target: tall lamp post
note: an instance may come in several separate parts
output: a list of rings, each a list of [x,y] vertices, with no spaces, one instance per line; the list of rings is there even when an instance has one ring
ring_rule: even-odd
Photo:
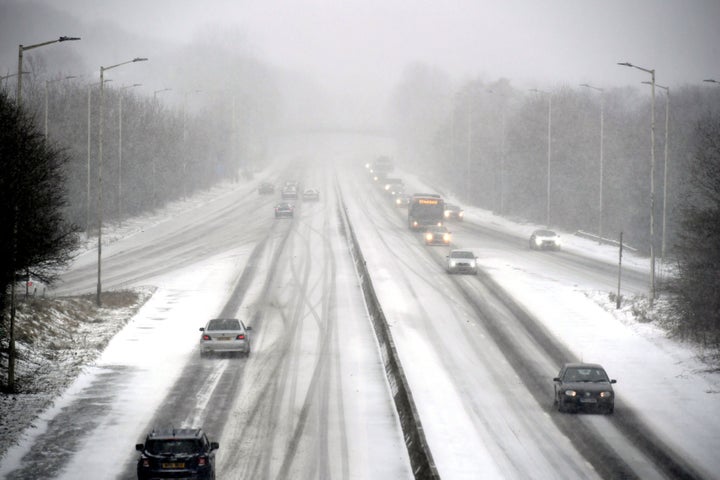
[[[18,69],[17,74],[18,78],[17,83],[17,90],[16,99],[18,106],[21,102],[22,81],[22,77],[23,55],[24,51],[60,42],[69,41],[75,41],[80,40],[80,37],[75,37],[61,36],[56,40],[48,41],[28,46],[20,45],[19,44],[18,64]]]
[[[125,86],[120,88],[120,94],[118,100],[118,127],[119,125],[118,134],[118,218],[119,222],[122,222],[122,121],[123,117],[122,113],[123,99],[123,95],[122,91],[131,88],[142,86],[139,82],[131,85]]]
[[[654,238],[654,214],[655,192],[655,184],[654,180],[655,172],[655,149],[654,145],[655,141],[655,69],[648,69],[634,65],[628,62],[622,62],[617,65],[635,68],[651,75],[651,93],[652,97],[651,102],[651,156],[650,189],[650,247],[651,267],[650,302],[652,303],[655,298],[655,261]]]
[[[600,135],[599,168],[599,192],[598,215],[598,239],[599,243],[602,243],[603,233],[603,207],[604,165],[604,89],[590,85],[588,83],[579,85],[600,92]]]
[[[152,196],[151,200],[152,202],[152,206],[154,209],[157,203],[156,186],[156,164],[155,155],[153,155],[151,162],[151,184]],[[157,95],[164,92],[173,91],[170,87],[157,90],[153,91],[153,102],[156,103],[157,101]],[[184,110],[183,112],[183,129],[184,127]]]
[[[60,81],[64,79],[72,79],[78,77],[70,75],[60,79],[50,80],[45,80],[44,97],[44,135],[46,142],[48,135],[48,109],[49,111],[48,105],[49,101],[48,84]]]
[[[88,85],[87,110],[87,164],[86,207],[86,231],[89,237],[90,222],[91,224],[90,213],[91,180],[91,95],[92,87],[99,85],[100,82]],[[112,82],[112,79],[105,79],[104,83]]]
[[[101,307],[101,266],[102,244],[102,229],[103,207],[102,186],[103,138],[104,116],[103,112],[104,106],[104,72],[111,69],[134,62],[147,61],[147,58],[142,58],[138,57],[131,60],[107,67],[100,66],[100,102],[99,106],[98,159],[98,257],[97,280],[96,304]]]
[[[552,94],[549,92],[536,89],[532,89],[529,91],[546,94],[548,99],[548,109],[547,132],[547,181],[546,204],[546,227],[550,227],[550,208],[551,202],[550,203],[551,194],[551,158],[552,152],[551,145],[552,123]]]
[[[665,117],[664,157],[663,188],[662,226],[661,245],[661,260],[664,264],[666,249],[666,218],[667,196],[668,172],[668,146],[669,124],[670,92],[670,88],[656,83],[655,87],[665,90],[666,94]],[[644,84],[650,84],[650,82],[645,81]]]

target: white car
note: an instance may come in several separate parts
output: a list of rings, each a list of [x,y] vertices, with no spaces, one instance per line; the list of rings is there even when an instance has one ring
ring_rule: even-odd
[[[478,273],[477,258],[473,252],[469,250],[454,249],[446,256],[447,264],[446,269],[449,274],[461,273],[469,273],[475,275]]]
[[[320,192],[316,189],[305,189],[303,193],[303,200],[306,200],[315,201],[319,200],[320,194]]]
[[[561,241],[560,237],[555,231],[540,229],[533,232],[529,240],[529,247],[533,250],[541,250],[545,249],[556,250],[560,250],[561,246]]]

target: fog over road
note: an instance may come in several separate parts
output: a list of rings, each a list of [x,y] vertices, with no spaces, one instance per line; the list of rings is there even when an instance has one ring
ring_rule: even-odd
[[[534,320],[533,315],[505,296],[487,276],[448,276],[442,268],[447,247],[425,247],[418,235],[407,230],[403,214],[363,174],[364,161],[392,151],[394,145],[382,139],[352,136],[317,136],[292,139],[276,149],[273,167],[215,199],[104,248],[104,286],[108,289],[141,285],[156,285],[156,294],[113,341],[103,355],[43,417],[42,427],[29,433],[21,448],[32,452],[21,459],[16,450],[1,472],[9,478],[77,478],[78,470],[96,478],[134,478],[135,446],[153,426],[204,426],[212,440],[219,441],[218,478],[276,478],[389,479],[412,478],[407,452],[350,255],[340,209],[343,204],[360,244],[393,335],[440,476],[446,479],[485,478],[701,478],[675,457],[628,408],[623,413],[621,397],[615,415],[560,415],[552,407],[552,380],[560,358],[571,359],[574,353]],[[472,248],[491,269],[495,260],[517,265],[518,275],[541,276],[551,283],[575,282],[587,289],[612,290],[617,281],[614,269],[566,252],[529,252],[526,241],[469,224],[454,224],[454,245]],[[199,359],[197,328],[214,316],[237,316],[253,327],[251,357]],[[295,219],[273,219],[272,207],[280,195],[257,195],[256,186],[261,181],[299,180],[302,188],[319,188],[319,202],[297,200]],[[63,278],[58,294],[95,291],[96,252],[89,251]],[[643,273],[628,274],[627,292],[643,291],[647,283]],[[636,425],[636,437],[627,433],[630,424]]]

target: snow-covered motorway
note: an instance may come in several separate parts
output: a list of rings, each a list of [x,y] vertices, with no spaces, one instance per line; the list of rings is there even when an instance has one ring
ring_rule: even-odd
[[[712,478],[718,470],[718,402],[711,379],[674,383],[673,357],[631,332],[585,295],[587,291],[611,291],[616,283],[615,270],[569,253],[528,252],[523,241],[471,225],[454,225],[454,243],[475,250],[485,273],[478,278],[446,275],[442,266],[446,247],[427,247],[406,228],[401,213],[361,174],[364,161],[392,151],[391,143],[371,138],[317,136],[286,143],[278,154],[274,170],[205,204],[104,248],[104,288],[153,284],[159,289],[134,320],[114,339],[96,365],[84,374],[0,464],[0,474],[10,478],[134,478],[134,446],[153,425],[202,425],[219,444],[219,478],[277,478],[390,479],[413,478],[408,458],[339,219],[335,178],[387,318],[440,476],[445,479],[517,478]],[[552,410],[552,381],[560,361],[580,359],[602,362],[619,382],[616,415],[562,415]],[[239,316],[253,327],[253,352],[249,359],[198,359],[198,329],[207,319],[222,315]],[[300,202],[295,220],[272,220],[272,206],[277,197],[258,196],[254,188],[266,176],[277,182],[292,178],[321,191],[320,202]],[[62,293],[95,290],[96,251],[87,253],[66,276]],[[641,292],[647,283],[642,273],[627,275],[626,293]],[[681,401],[687,401],[688,412],[671,418]],[[670,463],[657,463],[664,454]]]

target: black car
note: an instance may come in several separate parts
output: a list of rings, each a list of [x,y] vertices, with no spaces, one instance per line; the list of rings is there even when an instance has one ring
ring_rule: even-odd
[[[553,378],[554,386],[554,402],[560,412],[575,411],[582,409],[600,411],[610,414],[614,412],[614,391],[612,387],[616,380],[610,380],[603,367],[597,364],[575,363],[566,363],[562,367],[557,377]]]
[[[273,194],[275,191],[275,187],[272,183],[266,182],[262,182],[264,183],[261,183],[258,189],[259,194]]]
[[[146,438],[145,443],[136,444],[136,449],[140,454],[137,465],[137,472],[138,480],[144,480],[160,478],[178,478],[215,480],[215,452],[219,447],[218,442],[210,442],[202,429],[196,428],[186,428],[182,429],[170,428],[166,429],[153,430]]]
[[[275,205],[274,210],[275,218],[280,218],[284,217],[291,218],[294,216],[294,206],[291,204],[286,202],[282,202]]]

